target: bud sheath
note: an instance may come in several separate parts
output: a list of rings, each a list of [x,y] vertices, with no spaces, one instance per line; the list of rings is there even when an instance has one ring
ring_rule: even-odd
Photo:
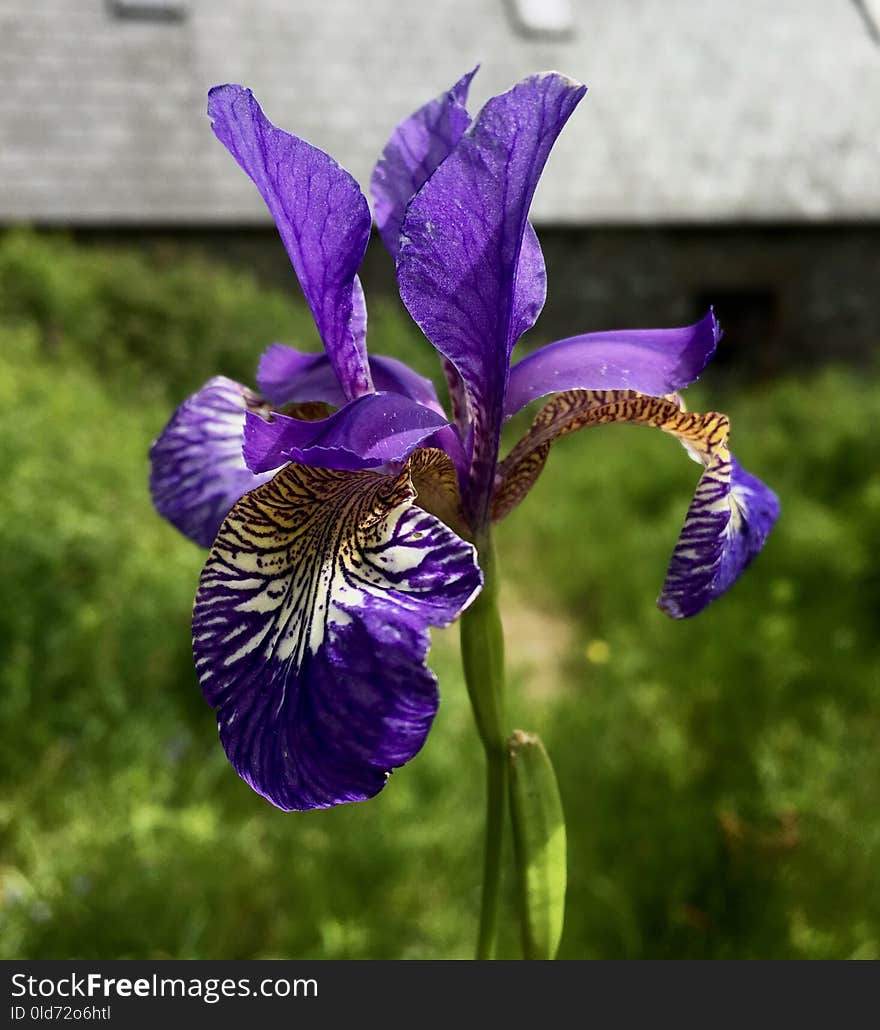
[[[549,758],[539,736],[515,730],[509,741],[509,786],[518,894],[520,905],[524,955],[529,959],[552,959],[556,955],[563,928],[566,883],[566,837],[563,813],[555,775]]]

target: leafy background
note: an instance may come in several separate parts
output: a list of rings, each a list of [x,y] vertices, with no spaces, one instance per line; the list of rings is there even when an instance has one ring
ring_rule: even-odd
[[[250,382],[257,355],[273,339],[314,346],[314,328],[298,303],[206,258],[77,245],[67,239],[17,231],[0,238],[0,546],[4,572],[0,582],[0,956],[7,958],[212,957],[466,957],[472,952],[479,891],[483,769],[458,662],[455,628],[436,635],[431,657],[444,692],[440,713],[424,751],[372,802],[304,815],[279,813],[251,792],[226,764],[191,666],[188,616],[203,555],[153,514],[146,487],[148,447],[178,401],[216,371]],[[781,493],[784,517],[750,574],[724,599],[692,622],[672,623],[653,604],[697,474],[673,441],[635,427],[606,427],[560,441],[535,493],[499,530],[511,678],[512,725],[541,732],[554,759],[568,819],[570,889],[563,958],[880,958],[880,651],[877,628],[880,611],[880,471],[867,427],[880,424],[880,395],[866,377],[831,368],[730,394],[708,374],[688,402],[730,412],[737,456]],[[435,373],[432,353],[395,304],[371,303],[372,346]],[[514,927],[506,920],[502,951],[517,955]]]

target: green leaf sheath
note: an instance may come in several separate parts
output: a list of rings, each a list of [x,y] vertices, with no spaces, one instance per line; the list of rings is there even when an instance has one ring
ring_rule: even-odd
[[[523,948],[526,959],[553,959],[558,949],[563,927],[566,886],[566,833],[563,813],[554,770],[543,744],[537,735],[515,730],[509,741],[510,799],[518,896],[520,907]]]

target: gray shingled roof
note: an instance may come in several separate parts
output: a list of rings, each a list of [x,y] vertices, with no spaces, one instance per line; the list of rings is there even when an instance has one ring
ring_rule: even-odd
[[[212,135],[204,113],[206,89],[216,82],[239,81],[252,87],[270,118],[330,151],[363,183],[393,123],[480,60],[473,107],[528,73],[554,66],[588,83],[590,92],[563,134],[536,199],[534,217],[544,223],[860,218],[880,216],[880,48],[870,39],[855,4],[845,0],[569,0],[575,27],[570,39],[531,39],[515,28],[509,0],[452,0],[404,3],[400,0],[175,0],[186,12],[181,20],[148,21],[117,17],[113,0],[4,0],[0,23],[0,219],[71,223],[260,223],[267,217],[255,192]]]

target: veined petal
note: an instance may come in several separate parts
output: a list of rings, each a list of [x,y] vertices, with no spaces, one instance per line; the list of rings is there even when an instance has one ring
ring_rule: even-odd
[[[545,262],[539,240],[531,223],[527,222],[522,242],[522,246],[518,263],[513,296],[512,349],[523,334],[534,326],[546,301],[547,283]]]
[[[264,474],[254,474],[246,465],[242,453],[244,424],[247,411],[255,411],[264,406],[261,399],[245,387],[224,377],[215,377],[179,406],[150,450],[150,490],[156,510],[185,535],[201,546],[209,548],[221,523],[235,502],[246,492],[265,482],[271,476]]]
[[[524,80],[511,90],[490,100],[454,149],[409,204],[402,229],[398,266],[401,296],[412,316],[438,350],[455,365],[464,383],[474,424],[474,453],[469,506],[477,524],[485,517],[500,436],[510,354],[522,325],[528,320],[515,306],[517,274],[530,203],[549,150],[586,88],[554,72]]]
[[[375,217],[383,241],[394,259],[398,256],[400,231],[407,205],[415,194],[452,151],[472,121],[466,107],[469,87],[477,68],[467,73],[446,92],[424,105],[397,126],[373,172],[371,184]],[[546,297],[546,272],[542,252],[533,228],[527,223],[514,287],[514,335],[516,339],[535,324]],[[453,364],[445,357],[443,363],[453,407],[453,419],[463,437],[468,438],[471,421],[466,393],[461,377]]]
[[[466,105],[470,83],[477,71],[476,67],[461,78],[447,91],[425,104],[397,125],[373,171],[370,185],[377,228],[386,247],[395,259],[398,255],[400,230],[407,204],[418,190],[453,149],[471,121]]]
[[[426,446],[418,449],[411,456],[407,465],[418,500],[419,507],[433,515],[459,535],[466,535],[456,465],[447,451],[441,448]]]
[[[294,811],[371,798],[383,787],[390,771],[411,759],[422,746],[438,704],[436,680],[423,663],[429,643],[427,627],[448,625],[471,601],[483,584],[474,549],[413,503],[415,494],[408,470],[395,477],[366,472],[345,473],[290,464],[271,481],[241,499],[222,526],[201,577],[194,610],[193,641],[196,666],[205,698],[216,711],[221,740],[234,768],[258,792],[280,808]]]
[[[260,391],[274,407],[307,401],[319,401],[341,407],[347,400],[326,353],[303,352],[284,344],[274,343],[261,355],[258,365],[256,379]]]
[[[718,413],[697,414],[684,411],[677,397],[650,397],[630,391],[570,391],[556,395],[538,414],[530,431],[499,466],[492,512],[494,520],[503,518],[524,498],[540,474],[554,439],[588,426],[619,422],[654,426],[678,438],[691,456],[705,467],[670,563],[658,605],[669,615],[677,619],[694,615],[727,590],[761,549],[780,511],[777,496],[759,480],[742,469],[728,450],[729,421]]]
[[[247,467],[256,472],[265,472],[290,462],[333,469],[352,470],[375,468],[391,462],[402,461],[423,441],[448,425],[446,418],[399,393],[374,393],[358,398],[325,419],[306,421],[275,413],[269,421],[256,414],[249,413],[245,421],[243,453]]]
[[[271,345],[262,355],[258,367],[257,382],[262,393],[275,407],[309,401],[320,401],[340,407],[347,402],[327,355],[301,352],[292,347],[277,343]],[[380,355],[369,357],[369,365],[376,390],[401,394],[443,415],[433,382],[419,374],[397,359]]]
[[[711,309],[705,317],[693,325],[681,328],[654,330],[630,330],[590,333],[551,343],[524,358],[512,367],[504,414],[509,417],[532,401],[549,394],[571,390],[631,390],[660,397],[684,388],[698,378],[712,356],[721,337],[721,330]]]
[[[659,607],[673,618],[684,618],[697,614],[712,601],[728,590],[763,547],[767,537],[778,517],[780,509],[778,498],[765,484],[744,470],[724,447],[720,452],[704,456],[705,469],[686,517],[684,527],[672,556],[658,603]]]
[[[208,112],[216,135],[258,187],[272,215],[292,263],[339,382],[348,400],[372,390],[365,346],[366,316],[363,295],[357,275],[369,238],[371,222],[368,206],[355,180],[328,155],[295,136],[278,129],[264,115],[251,91],[237,85],[222,85],[210,90]]]

